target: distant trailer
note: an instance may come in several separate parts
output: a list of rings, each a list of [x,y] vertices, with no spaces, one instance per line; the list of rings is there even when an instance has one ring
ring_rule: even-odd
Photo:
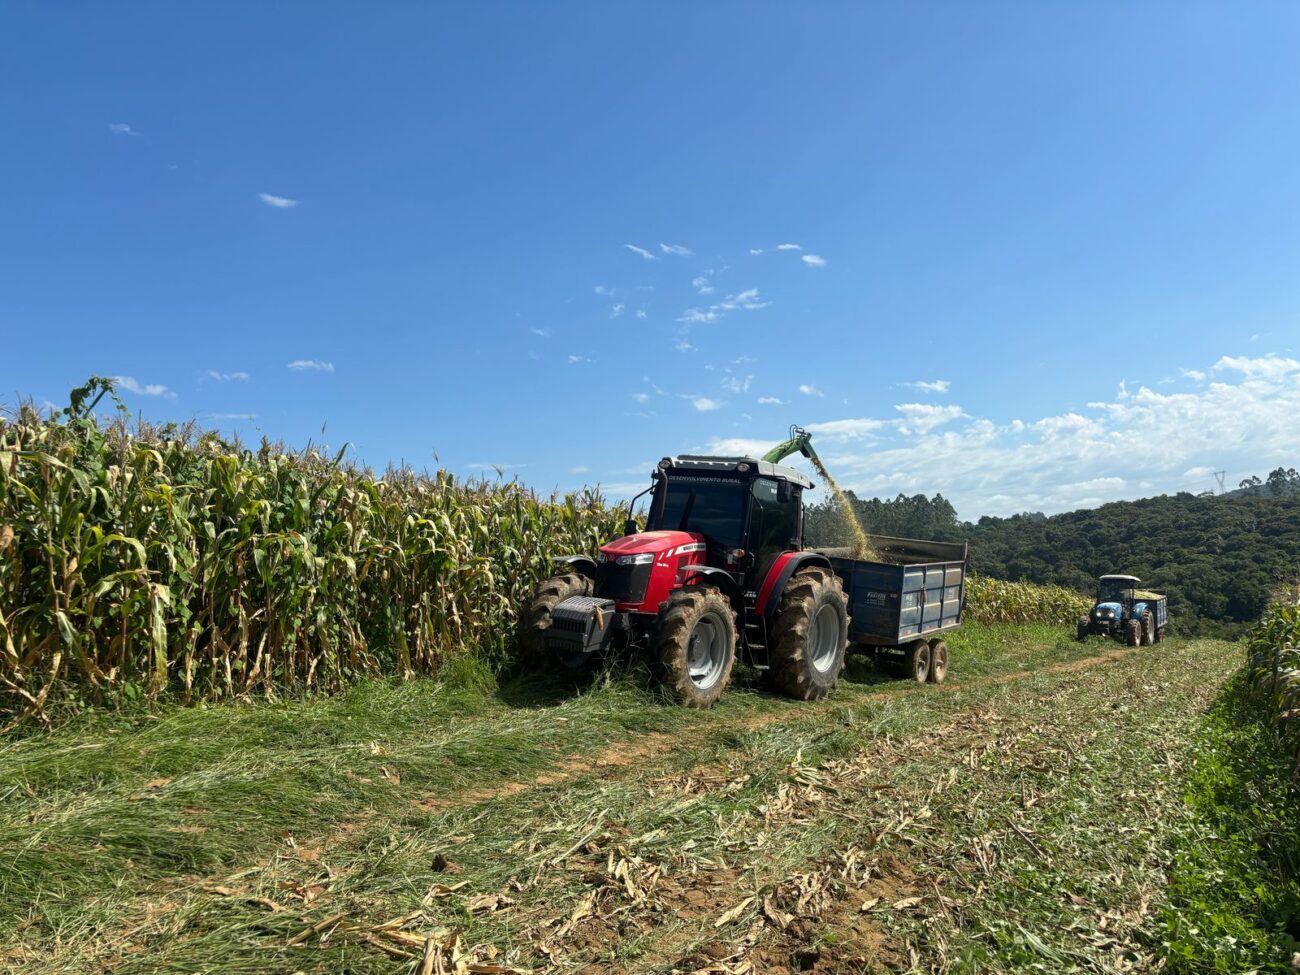
[[[870,538],[878,556],[873,560],[855,559],[850,549],[821,549],[842,581],[848,599],[850,616],[849,649],[905,661],[909,675],[919,682],[943,682],[948,666],[948,648],[941,635],[960,626],[964,607],[968,544],[918,540],[875,535]]]

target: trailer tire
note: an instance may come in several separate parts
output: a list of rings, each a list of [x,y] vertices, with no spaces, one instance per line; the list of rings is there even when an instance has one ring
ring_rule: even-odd
[[[1157,627],[1156,632],[1156,643],[1162,643],[1165,639],[1165,627]]]
[[[574,571],[548,578],[539,586],[523,614],[520,622],[519,641],[522,661],[527,665],[538,665],[544,661],[546,630],[550,628],[552,621],[552,612],[559,603],[574,596],[588,596],[592,594],[593,581],[589,578]]]
[[[948,666],[948,649],[945,640],[936,638],[930,641],[930,666],[927,678],[930,683],[940,684],[944,682]]]
[[[772,632],[770,659],[770,680],[774,687],[789,697],[802,700],[814,700],[826,697],[836,685],[845,665],[849,622],[846,597],[839,577],[823,567],[811,567],[799,571],[791,579],[783,591]]]
[[[930,645],[924,640],[917,640],[909,644],[905,651],[905,673],[915,682],[925,684],[929,679],[931,664],[931,656]]]
[[[664,685],[683,706],[703,709],[711,707],[720,697],[730,681],[734,664],[737,639],[734,610],[729,599],[715,587],[700,585],[680,589],[672,594],[662,610],[655,638],[655,652]]]
[[[1139,646],[1141,638],[1141,631],[1139,622],[1136,620],[1129,620],[1125,627],[1125,644],[1130,647],[1135,647]]]

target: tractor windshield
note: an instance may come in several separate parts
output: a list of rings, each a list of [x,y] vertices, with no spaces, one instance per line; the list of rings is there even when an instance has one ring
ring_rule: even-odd
[[[650,529],[689,531],[702,534],[710,541],[725,547],[741,547],[746,503],[748,499],[747,485],[743,480],[708,477],[679,477],[670,477],[661,483],[662,501],[658,497],[652,510],[660,513]]]
[[[1118,602],[1130,598],[1133,585],[1132,580],[1116,579],[1100,579],[1098,590],[1098,602]]]

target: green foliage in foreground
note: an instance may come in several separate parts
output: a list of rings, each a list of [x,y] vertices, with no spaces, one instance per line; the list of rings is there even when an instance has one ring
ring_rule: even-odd
[[[308,450],[291,453],[264,442],[256,451],[207,433],[99,423],[90,411],[112,385],[95,379],[74,393],[70,409],[48,419],[27,408],[0,424],[0,724],[93,705],[119,705],[172,693],[187,702],[299,688],[335,689],[361,676],[430,673],[470,650],[500,664],[512,651],[516,607],[551,567],[551,556],[570,551],[589,551],[618,530],[620,515],[593,492],[543,499],[518,484],[464,483],[443,471],[427,476],[400,469],[380,476]]]
[[[1281,734],[1263,712],[1245,673],[1227,684],[1202,727],[1196,746],[1197,760],[1187,784],[1188,819],[1178,830],[1162,936],[1171,973],[1290,972],[1293,955],[1300,949],[1300,789],[1293,776],[1293,758]]]

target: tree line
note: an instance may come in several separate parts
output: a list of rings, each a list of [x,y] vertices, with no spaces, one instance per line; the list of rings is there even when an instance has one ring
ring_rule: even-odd
[[[1049,516],[1035,511],[963,522],[952,504],[940,494],[861,499],[847,492],[858,518],[868,533],[970,543],[970,564],[975,571],[995,578],[1061,585],[1091,593],[1100,574],[1122,572],[1137,575],[1150,587],[1167,590],[1179,633],[1235,636],[1264,613],[1275,588],[1296,578],[1300,549],[1300,476],[1294,468],[1277,468],[1266,479],[1247,478],[1239,489],[1223,495],[1182,492]],[[847,527],[834,499],[808,507],[805,524],[806,541],[813,546],[847,544]]]

